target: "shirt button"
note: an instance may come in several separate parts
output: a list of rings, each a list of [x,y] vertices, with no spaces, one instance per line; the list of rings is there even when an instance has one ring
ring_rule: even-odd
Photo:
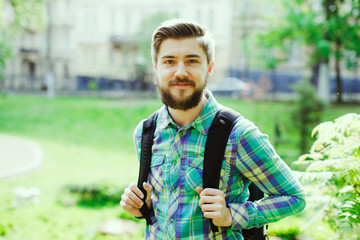
[[[171,217],[170,222],[173,223],[174,221],[173,217],[172,219]]]
[[[174,193],[178,190],[176,188],[173,188],[172,192]]]

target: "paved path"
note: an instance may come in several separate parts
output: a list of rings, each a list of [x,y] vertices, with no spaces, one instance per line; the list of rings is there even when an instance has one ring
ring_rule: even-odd
[[[41,164],[44,155],[42,149],[36,144],[28,140],[22,138],[6,135],[0,134],[0,178],[4,178],[9,177],[27,172],[36,168]]]

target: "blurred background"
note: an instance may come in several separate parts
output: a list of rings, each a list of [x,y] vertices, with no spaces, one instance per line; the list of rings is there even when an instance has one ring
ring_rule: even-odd
[[[0,0],[0,239],[143,239],[144,222],[127,215],[118,205],[124,187],[137,179],[138,165],[132,142],[133,130],[139,122],[161,106],[154,85],[154,74],[150,53],[151,36],[154,29],[165,20],[175,18],[197,21],[208,28],[216,42],[215,71],[207,86],[222,104],[232,107],[251,120],[266,134],[280,155],[293,170],[306,187],[309,198],[308,207],[304,213],[269,226],[268,232],[272,239],[359,239],[360,207],[360,169],[359,165],[360,147],[360,74],[359,70],[360,44],[360,2],[356,0],[191,0],[176,1],[172,0],[132,0]],[[317,125],[325,122],[330,136],[326,139],[318,128],[311,132]],[[329,145],[338,152],[327,153]]]
[[[260,91],[271,92],[273,98],[278,99],[292,94],[291,84],[307,76],[317,88],[320,84],[322,96],[328,102],[328,98],[342,100],[359,100],[360,80],[357,66],[359,53],[358,18],[358,1],[286,1],[288,2],[263,0],[187,1],[180,2],[170,1],[103,1],[67,0],[47,1],[41,0],[19,1],[10,1],[2,0],[1,13],[1,65],[2,75],[0,89],[10,92],[52,90],[64,95],[75,91],[98,90],[137,90],[152,89],[153,73],[149,46],[153,29],[166,19],[177,18],[193,20],[205,25],[212,32],[216,42],[216,70],[211,81],[219,82],[228,77],[241,79],[254,87],[254,97],[265,96]]]

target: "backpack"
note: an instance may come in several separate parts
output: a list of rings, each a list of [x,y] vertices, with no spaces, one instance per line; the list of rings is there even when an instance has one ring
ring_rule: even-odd
[[[232,129],[241,115],[227,107],[225,107],[218,111],[209,129],[204,154],[203,177],[203,188],[219,188],[220,172],[225,151],[225,150],[229,136]],[[150,171],[150,166],[152,154],[152,149],[154,134],[156,128],[157,112],[156,112],[143,122],[143,128],[141,146],[140,165],[138,183],[138,188],[143,192],[144,196],[143,201],[145,201],[147,193],[143,186],[143,182],[147,182]],[[245,229],[242,230],[242,234],[245,240],[264,240],[267,236],[264,227],[259,228]],[[264,197],[264,193],[252,182],[249,187],[250,194],[249,201],[255,201]],[[150,217],[150,211],[145,203],[140,210],[146,220],[147,225],[153,224]],[[214,225],[209,218],[210,225],[213,232],[219,231],[218,227]]]

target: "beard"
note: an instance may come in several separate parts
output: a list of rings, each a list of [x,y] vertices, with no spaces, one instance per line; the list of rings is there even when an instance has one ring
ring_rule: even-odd
[[[205,87],[206,87],[207,79],[205,79],[205,84],[202,85],[197,88],[195,82],[191,80],[187,79],[176,79],[169,82],[167,87],[161,87],[159,83],[157,85],[158,91],[162,102],[167,106],[173,109],[175,109],[185,111],[192,108],[196,107],[200,102],[202,98]],[[170,88],[173,85],[178,84],[182,84],[188,84],[194,87],[195,89],[194,91],[190,96],[186,97],[182,97],[179,99],[177,98],[171,93]],[[180,90],[182,95],[184,94],[185,90]]]

